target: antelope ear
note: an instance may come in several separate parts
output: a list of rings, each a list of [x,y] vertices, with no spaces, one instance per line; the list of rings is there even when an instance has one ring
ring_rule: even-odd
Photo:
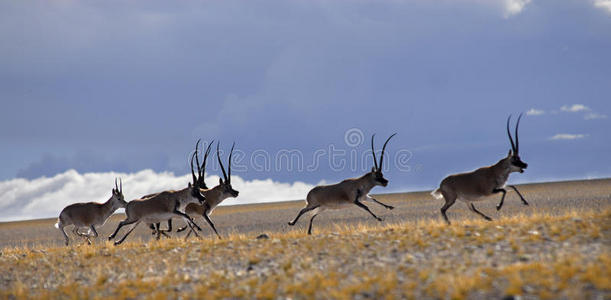
[[[223,182],[222,178],[219,178],[219,185],[222,185],[223,183]]]
[[[371,172],[375,172],[376,171],[375,167],[372,167]]]
[[[190,188],[191,188],[192,185],[190,181],[188,184],[189,189]]]
[[[507,157],[511,157],[512,155],[512,150],[509,150],[508,155]]]

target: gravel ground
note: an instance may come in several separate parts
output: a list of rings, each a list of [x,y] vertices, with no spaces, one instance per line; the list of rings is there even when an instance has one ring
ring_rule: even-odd
[[[531,205],[523,206],[515,192],[509,190],[503,207],[499,213],[494,207],[500,200],[500,196],[492,196],[475,204],[478,209],[494,219],[519,213],[545,212],[551,214],[557,214],[570,210],[599,210],[611,205],[611,179],[545,183],[518,185],[519,189]],[[441,220],[439,209],[443,204],[443,200],[434,200],[428,192],[422,192],[377,195],[377,199],[385,203],[395,206],[395,210],[387,210],[374,203],[367,203],[372,211],[383,218],[385,222],[379,223],[359,207],[323,212],[314,221],[313,234],[319,229],[332,228],[336,225],[352,224],[383,225],[411,221]],[[304,200],[278,203],[218,207],[211,217],[221,235],[233,233],[242,233],[256,236],[263,232],[286,232],[297,229],[306,231],[309,219],[307,215],[302,217],[297,225],[293,227],[288,226],[287,222],[292,219],[304,205]],[[57,219],[46,219],[33,221],[0,223],[0,248],[10,246],[63,245],[63,235],[53,226]],[[481,218],[469,211],[464,203],[458,202],[448,210],[448,217],[453,221]],[[101,237],[109,236],[124,216],[119,214],[114,216],[98,231]],[[150,230],[141,224],[127,239],[147,241],[151,239]],[[203,234],[212,237],[212,232],[200,216],[196,221],[204,230]],[[175,226],[182,226],[182,220],[175,220]],[[373,191],[383,191],[379,187]]]

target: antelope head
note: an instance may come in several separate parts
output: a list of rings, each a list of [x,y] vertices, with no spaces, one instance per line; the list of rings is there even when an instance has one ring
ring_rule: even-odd
[[[379,185],[384,187],[388,185],[388,180],[383,176],[382,172],[383,164],[383,160],[387,144],[392,137],[397,134],[395,133],[388,138],[384,144],[379,162],[379,165],[376,156],[374,146],[374,139],[375,133],[373,136],[372,134],[371,145],[374,164],[371,171],[367,175],[373,185]]]
[[[223,194],[234,198],[238,196],[239,191],[233,189],[231,183],[231,167],[232,155],[235,144],[235,142],[232,146],[228,160],[228,172],[226,172],[221,160],[219,150],[219,146],[220,142],[217,142],[217,158],[223,174],[224,179],[219,177],[219,184],[222,188],[222,192]]]
[[[526,169],[528,165],[520,159],[519,152],[519,142],[518,131],[520,120],[523,114],[520,114],[517,121],[515,129],[515,143],[511,136],[510,129],[510,124],[511,114],[507,120],[507,128],[506,126],[508,136],[511,144],[512,149],[510,150],[506,159],[509,163],[510,168],[510,172],[518,172],[523,173],[525,169]]]
[[[124,197],[122,191],[122,182],[120,178],[119,179],[119,185],[117,185],[117,180],[115,177],[115,188],[112,189],[112,204],[114,208],[125,208],[127,204],[127,203],[124,199]]]
[[[207,189],[203,179],[204,175],[206,160],[208,155],[210,151],[210,147],[211,143],[208,147],[205,154],[204,160],[202,165],[200,167],[198,155],[199,144],[201,140],[198,140],[196,144],[195,151],[192,155],[190,160],[191,170],[193,182],[189,183],[188,187],[191,191],[191,195],[196,198],[202,205],[206,199],[202,193],[201,189]],[[193,162],[194,157],[196,159],[196,163],[198,171],[198,175],[196,176],[194,171]]]

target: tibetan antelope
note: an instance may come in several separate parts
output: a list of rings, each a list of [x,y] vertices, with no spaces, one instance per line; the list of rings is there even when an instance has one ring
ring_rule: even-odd
[[[152,235],[156,236],[156,239],[159,240],[161,235],[165,235],[164,236],[169,238],[169,235],[167,235],[167,232],[171,232],[172,228],[172,224],[171,219],[168,220],[168,229],[160,229],[160,222],[156,223],[152,224],[154,223],[149,224],[149,225],[152,230]],[[142,198],[137,199],[137,201],[145,200],[154,196],[158,195],[160,193],[152,193],[154,194],[150,194],[140,197]]]
[[[219,152],[219,146],[220,142],[217,142],[217,157],[224,179],[219,177],[219,184],[211,189],[207,189],[204,179],[203,169],[199,178],[201,179],[202,193],[206,196],[206,201],[202,204],[197,204],[193,203],[188,205],[186,208],[186,213],[191,216],[202,216],[210,226],[219,239],[221,238],[209,216],[216,207],[224,200],[231,197],[236,198],[240,192],[232,188],[231,181],[231,165],[232,155],[235,143],[232,146],[228,160],[228,167],[227,174],[221,160]],[[205,167],[205,163],[210,149],[208,148],[204,157],[204,161],[202,165]],[[177,229],[178,232],[185,230],[187,226]],[[186,237],[190,235],[193,229],[191,229]]]
[[[119,241],[115,241],[115,245],[121,244],[130,233],[136,228],[139,223],[143,222],[146,224],[154,224],[171,219],[173,217],[181,217],[191,227],[195,227],[201,230],[184,211],[187,205],[191,203],[204,203],[205,197],[201,192],[199,184],[200,180],[196,178],[193,172],[193,154],[191,160],[191,169],[193,176],[193,183],[189,183],[186,188],[176,191],[165,191],[155,194],[148,198],[130,201],[125,208],[126,215],[126,219],[120,222],[115,231],[109,236],[109,240],[113,239],[121,228],[126,225],[131,225],[127,232]]]
[[[122,181],[118,187],[116,178],[115,180],[115,188],[112,189],[112,196],[104,203],[97,203],[93,202],[72,204],[64,208],[59,215],[58,221],[55,225],[63,234],[65,238],[65,245],[69,245],[69,239],[64,229],[67,226],[74,225],[73,232],[75,235],[84,237],[90,245],[91,243],[90,237],[97,238],[98,234],[94,226],[102,226],[111,215],[119,208],[124,208],[127,204],[122,193]],[[79,228],[88,228],[87,234],[79,232]],[[92,231],[93,235],[88,234]]]
[[[509,176],[513,172],[518,172],[523,173],[528,165],[521,160],[519,154],[519,144],[518,131],[520,120],[523,114],[520,114],[517,120],[515,131],[515,145],[509,128],[511,115],[507,118],[507,133],[512,147],[507,156],[495,164],[490,166],[480,168],[474,171],[447,176],[441,183],[440,187],[431,193],[434,198],[438,199],[445,198],[445,203],[441,209],[441,213],[447,223],[451,224],[445,212],[454,204],[457,199],[466,203],[470,210],[491,222],[491,218],[482,213],[475,208],[473,202],[478,201],[487,196],[497,193],[502,193],[502,197],[500,202],[496,207],[497,211],[501,209],[507,191],[504,188]],[[524,206],[529,204],[515,186],[509,185],[519,196]]]
[[[372,201],[388,209],[393,209],[394,207],[382,203],[373,198],[368,195],[369,191],[374,187],[378,185],[385,187],[389,181],[382,175],[383,160],[387,144],[392,137],[396,135],[396,133],[388,138],[383,146],[379,163],[378,165],[374,147],[374,135],[372,135],[371,143],[374,166],[371,171],[360,177],[348,179],[336,184],[314,187],[307,195],[305,208],[301,209],[295,219],[289,222],[288,225],[293,226],[303,214],[310,211],[314,211],[310,219],[307,233],[311,235],[312,223],[314,218],[321,212],[328,209],[339,209],[346,206],[355,205],[363,209],[379,221],[383,220],[374,214],[361,200],[367,200]]]

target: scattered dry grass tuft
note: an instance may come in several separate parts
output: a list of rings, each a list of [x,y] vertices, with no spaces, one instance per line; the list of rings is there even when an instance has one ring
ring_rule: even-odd
[[[2,249],[0,257],[0,298],[164,298],[188,297],[209,299],[232,298],[335,298],[339,299],[370,298],[392,299],[399,298],[498,298],[510,295],[531,296],[541,298],[608,297],[611,292],[611,258],[609,246],[611,242],[611,208],[598,211],[545,214],[514,215],[490,222],[479,220],[467,220],[448,226],[438,220],[429,220],[379,225],[339,225],[318,230],[314,236],[307,236],[300,230],[269,234],[270,239],[256,239],[252,236],[237,233],[220,240],[214,238],[197,240],[167,239],[148,242],[130,241],[118,247],[106,242],[65,247],[15,247]]]

